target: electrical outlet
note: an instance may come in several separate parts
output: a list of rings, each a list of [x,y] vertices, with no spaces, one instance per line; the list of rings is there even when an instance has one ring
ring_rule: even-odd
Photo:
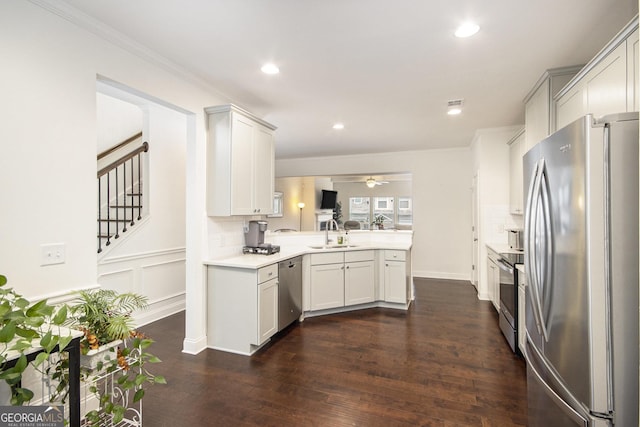
[[[58,243],[54,244],[41,244],[41,266],[52,265],[57,264],[61,264],[65,263],[65,243]]]

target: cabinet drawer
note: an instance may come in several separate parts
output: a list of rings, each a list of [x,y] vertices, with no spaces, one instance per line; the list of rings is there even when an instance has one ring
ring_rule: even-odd
[[[347,262],[372,261],[374,260],[374,250],[357,250],[355,251],[346,251],[344,254],[344,261]]]
[[[329,252],[325,253],[311,254],[311,265],[318,265],[338,263],[344,263],[344,252]]]
[[[258,283],[262,283],[268,280],[279,277],[278,276],[278,264],[273,264],[259,269],[258,272]]]
[[[385,260],[389,260],[404,261],[406,260],[406,251],[398,250],[385,250]]]

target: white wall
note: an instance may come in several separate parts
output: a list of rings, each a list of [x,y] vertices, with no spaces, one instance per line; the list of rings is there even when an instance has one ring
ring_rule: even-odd
[[[202,260],[208,250],[207,235],[209,222],[205,220],[205,184],[206,132],[203,108],[231,102],[195,79],[179,73],[174,65],[123,41],[99,25],[87,31],[83,22],[63,4],[51,3],[45,7],[61,7],[53,13],[33,3],[19,0],[0,1],[0,49],[3,58],[0,76],[2,84],[0,140],[0,178],[3,204],[0,225],[0,272],[8,277],[10,285],[29,298],[66,294],[71,290],[95,286],[98,281],[96,242],[96,162],[97,142],[96,103],[96,79],[108,80],[182,113],[186,126],[175,145],[181,147],[176,155],[180,162],[186,162],[185,171],[173,178],[171,170],[163,169],[155,179],[186,187],[186,213],[174,223],[166,222],[166,228],[186,221],[186,229],[171,235],[172,241],[162,243],[164,249],[186,238],[187,253],[185,262],[187,319],[185,351],[196,352],[206,347],[205,275]],[[40,244],[63,242],[66,246],[66,263],[44,267],[40,266]],[[157,236],[141,236],[136,245],[136,251],[153,251],[158,245]],[[150,191],[161,191],[159,184]]]
[[[142,131],[143,121],[143,112],[140,107],[131,103],[98,92],[96,96],[97,122],[97,153],[100,153],[112,147],[134,135]]]
[[[477,130],[471,145],[472,155],[472,169],[478,178],[478,240],[478,295],[480,299],[491,299],[491,294],[487,282],[486,259],[487,254],[486,243],[494,243],[507,244],[507,234],[504,229],[515,227],[517,225],[509,212],[509,147],[507,143],[522,126],[498,128]]]
[[[471,151],[467,149],[452,149],[450,150],[433,150],[332,157],[324,158],[290,159],[276,160],[276,172],[278,176],[330,175],[351,174],[374,174],[400,172],[413,174],[414,231],[413,264],[414,275],[421,277],[445,278],[469,280],[471,264],[471,194],[470,190],[472,173]]]

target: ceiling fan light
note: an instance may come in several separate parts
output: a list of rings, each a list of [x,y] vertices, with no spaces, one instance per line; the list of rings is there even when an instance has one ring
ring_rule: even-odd
[[[278,66],[272,63],[266,63],[268,64],[264,64],[261,68],[261,71],[266,74],[273,75],[278,74],[280,70],[279,70]]]
[[[473,22],[465,22],[457,28],[455,32],[455,36],[459,38],[466,38],[476,34],[480,28],[478,25]]]
[[[375,179],[371,178],[368,178],[366,181],[366,183],[367,187],[371,188],[375,187],[376,183]]]

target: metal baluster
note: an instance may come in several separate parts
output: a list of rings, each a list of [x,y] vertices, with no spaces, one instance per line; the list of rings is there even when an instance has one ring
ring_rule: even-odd
[[[111,238],[110,229],[110,172],[106,174],[107,184],[107,241],[105,245],[108,246],[110,245],[110,236]]]
[[[126,191],[127,187],[126,180],[127,179],[126,174],[126,162],[122,164],[123,168],[123,179],[124,183],[123,186],[124,190],[123,199],[123,216],[124,214],[123,221],[124,227],[122,231],[123,231],[123,233],[127,231],[126,209],[127,198]]]
[[[132,184],[131,203],[131,220],[130,225],[133,226],[134,224],[134,200],[135,202],[133,189],[134,177],[134,167],[133,158],[131,158],[131,180]]]
[[[141,155],[140,152],[137,156],[138,162],[138,218],[136,219],[140,220],[141,219],[142,199],[141,201],[142,194],[142,190],[141,169]]]
[[[116,218],[115,225],[116,227],[115,234],[114,238],[117,239],[119,238],[119,212],[120,210],[118,206],[118,196],[119,192],[118,177],[119,176],[118,171],[118,167],[116,167],[114,171],[115,173],[116,198],[115,200],[116,211]]]
[[[101,233],[101,225],[102,221],[101,212],[101,182],[102,178],[98,178],[98,195],[99,193],[98,200],[98,234],[97,232],[98,238],[98,248],[97,252],[100,253],[102,252],[101,243],[102,238]]]

